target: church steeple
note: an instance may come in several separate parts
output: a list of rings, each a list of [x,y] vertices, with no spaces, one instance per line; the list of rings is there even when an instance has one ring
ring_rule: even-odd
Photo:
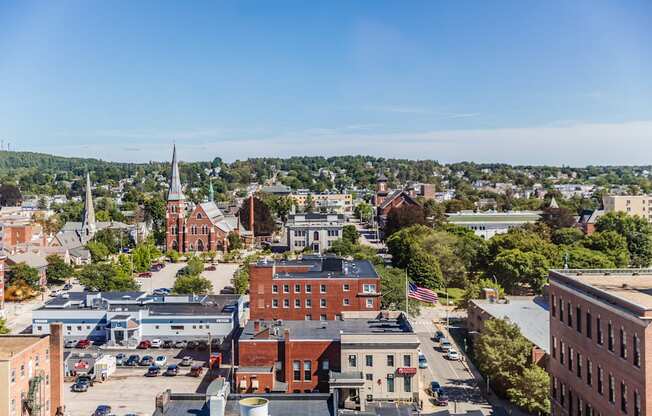
[[[90,175],[88,172],[86,178],[85,200],[84,215],[82,223],[81,231],[82,235],[82,240],[84,243],[92,238],[96,231],[95,214],[93,202],[91,188]]]
[[[212,183],[213,182],[209,180],[209,202],[214,202],[214,191]]]
[[[185,196],[183,194],[181,185],[178,165],[176,153],[176,147],[174,144],[173,148],[172,167],[170,182],[169,184],[168,201],[172,201],[185,200]]]

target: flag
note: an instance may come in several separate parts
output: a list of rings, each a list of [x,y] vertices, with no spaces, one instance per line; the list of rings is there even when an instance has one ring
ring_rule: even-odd
[[[435,292],[429,289],[417,286],[417,285],[409,281],[409,288],[408,297],[419,301],[433,304],[437,302],[439,296]]]

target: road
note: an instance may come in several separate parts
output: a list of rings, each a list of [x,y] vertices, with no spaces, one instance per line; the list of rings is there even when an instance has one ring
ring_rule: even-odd
[[[445,319],[445,310],[438,308],[422,308],[421,316],[410,320],[421,343],[421,351],[426,356],[428,363],[428,368],[420,372],[422,378],[421,383],[422,388],[426,389],[433,380],[439,381],[446,390],[449,397],[448,410],[453,413],[463,413],[470,410],[480,410],[486,415],[492,415],[492,407],[483,398],[474,378],[461,361],[450,361],[444,358],[443,354],[436,349],[436,343],[431,339],[437,329],[432,320]],[[426,402],[425,396],[421,396],[424,400],[424,414],[444,410],[444,407],[438,407]]]

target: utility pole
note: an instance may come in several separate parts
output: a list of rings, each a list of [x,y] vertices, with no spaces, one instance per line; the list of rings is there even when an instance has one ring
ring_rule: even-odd
[[[212,375],[212,365],[211,361],[212,353],[212,345],[211,334],[212,333],[208,332],[208,370],[209,376]]]

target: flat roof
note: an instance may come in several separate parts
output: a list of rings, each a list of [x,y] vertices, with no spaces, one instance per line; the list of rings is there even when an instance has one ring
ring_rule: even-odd
[[[549,276],[560,278],[575,288],[607,303],[614,303],[635,313],[642,315],[647,311],[652,312],[652,269],[565,269],[561,270],[552,270]]]
[[[454,223],[506,223],[529,222],[537,221],[541,216],[541,212],[533,211],[516,211],[512,212],[465,212],[451,213],[447,214],[449,222]]]
[[[335,278],[377,278],[379,277],[372,263],[367,260],[348,260],[337,257],[305,256],[300,260],[260,261],[256,262],[256,267],[262,268],[269,267],[269,268],[276,267],[277,271],[274,277],[284,279],[312,279]],[[308,268],[308,271],[291,271],[293,267],[300,268]]]
[[[550,327],[549,306],[545,297],[539,296],[535,297],[509,298],[509,302],[492,302],[489,300],[474,300],[470,301],[496,319],[507,319],[518,326],[523,336],[535,345],[548,353],[550,352],[550,342],[549,335]]]
[[[0,338],[0,360],[9,360],[12,356],[21,352],[38,342],[47,336],[25,335],[2,335]]]

